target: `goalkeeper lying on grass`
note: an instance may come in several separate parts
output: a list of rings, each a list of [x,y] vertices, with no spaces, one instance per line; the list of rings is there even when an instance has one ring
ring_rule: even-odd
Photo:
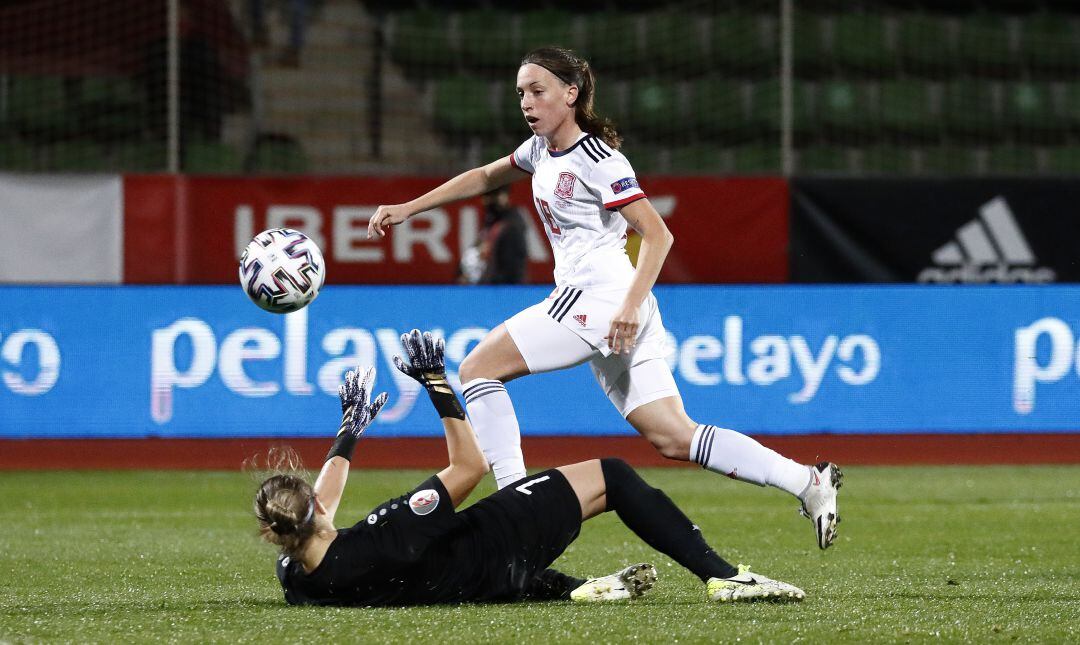
[[[351,528],[337,529],[334,524],[356,442],[387,400],[386,392],[370,400],[375,370],[348,373],[339,391],[343,410],[342,426],[313,487],[297,474],[276,474],[261,483],[253,504],[263,538],[281,548],[276,571],[289,604],[347,605],[362,606],[572,599],[578,601],[636,598],[653,586],[657,574],[651,564],[636,564],[609,576],[587,580],[571,577],[548,568],[578,535],[582,521],[611,510],[646,543],[683,565],[706,583],[707,597],[718,602],[761,599],[802,600],[803,590],[730,565],[712,550],[692,523],[662,491],[651,487],[624,461],[610,458],[583,462],[537,473],[486,497],[461,512],[456,512],[489,469],[457,398],[446,381],[442,341],[415,330],[401,338],[410,362],[394,359],[397,368],[424,386],[443,421],[450,464],[405,495],[382,503]]]

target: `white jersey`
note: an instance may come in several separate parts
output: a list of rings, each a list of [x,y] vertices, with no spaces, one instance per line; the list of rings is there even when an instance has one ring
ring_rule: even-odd
[[[535,135],[518,147],[509,158],[514,166],[531,174],[534,204],[546,230],[555,258],[554,278],[558,286],[568,285],[592,291],[603,291],[628,288],[633,276],[633,267],[625,251],[627,223],[616,209],[646,196],[639,186],[634,171],[625,157],[593,135],[584,133],[573,145],[563,151],[549,151],[544,138]]]

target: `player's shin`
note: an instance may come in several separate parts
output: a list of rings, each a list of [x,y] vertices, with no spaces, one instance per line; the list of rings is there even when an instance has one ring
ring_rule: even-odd
[[[501,381],[486,379],[474,379],[463,385],[467,411],[483,451],[493,471],[500,489],[524,477],[526,473],[520,442],[520,431],[515,411],[511,400]]]
[[[762,445],[750,437],[735,431],[708,425],[699,425],[692,438],[690,448],[690,460],[709,470],[729,477],[763,486],[769,485],[786,491],[797,497],[806,489],[811,477],[809,467],[789,459]]]
[[[738,569],[724,560],[706,543],[698,527],[694,525],[664,492],[649,485],[630,466],[620,459],[607,458],[600,460],[605,482],[607,509],[614,510],[624,524],[653,548],[667,555],[705,581],[711,578],[725,578],[738,574]]]

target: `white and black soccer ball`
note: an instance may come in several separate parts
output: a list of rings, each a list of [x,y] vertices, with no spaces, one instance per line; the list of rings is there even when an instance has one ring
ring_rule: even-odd
[[[241,285],[251,300],[262,309],[275,313],[287,313],[299,310],[309,304],[317,296],[325,281],[325,265],[322,253],[314,241],[299,231],[285,228],[268,229],[255,236],[243,252],[239,266],[239,277]]]

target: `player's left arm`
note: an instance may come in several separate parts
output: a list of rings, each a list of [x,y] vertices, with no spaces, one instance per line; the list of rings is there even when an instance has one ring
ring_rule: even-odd
[[[620,208],[619,212],[633,228],[639,232],[642,238],[634,276],[621,307],[611,319],[607,340],[612,351],[629,353],[635,344],[639,328],[638,309],[653,287],[674,240],[666,224],[647,198],[640,198]]]
[[[339,388],[339,396],[342,408],[342,420],[337,437],[329,452],[314,486],[314,491],[328,518],[332,523],[347,481],[350,464],[357,442],[387,400],[388,394],[383,392],[372,401],[370,395],[376,372],[375,367],[366,369],[362,377],[360,368],[346,373],[343,384]]]

